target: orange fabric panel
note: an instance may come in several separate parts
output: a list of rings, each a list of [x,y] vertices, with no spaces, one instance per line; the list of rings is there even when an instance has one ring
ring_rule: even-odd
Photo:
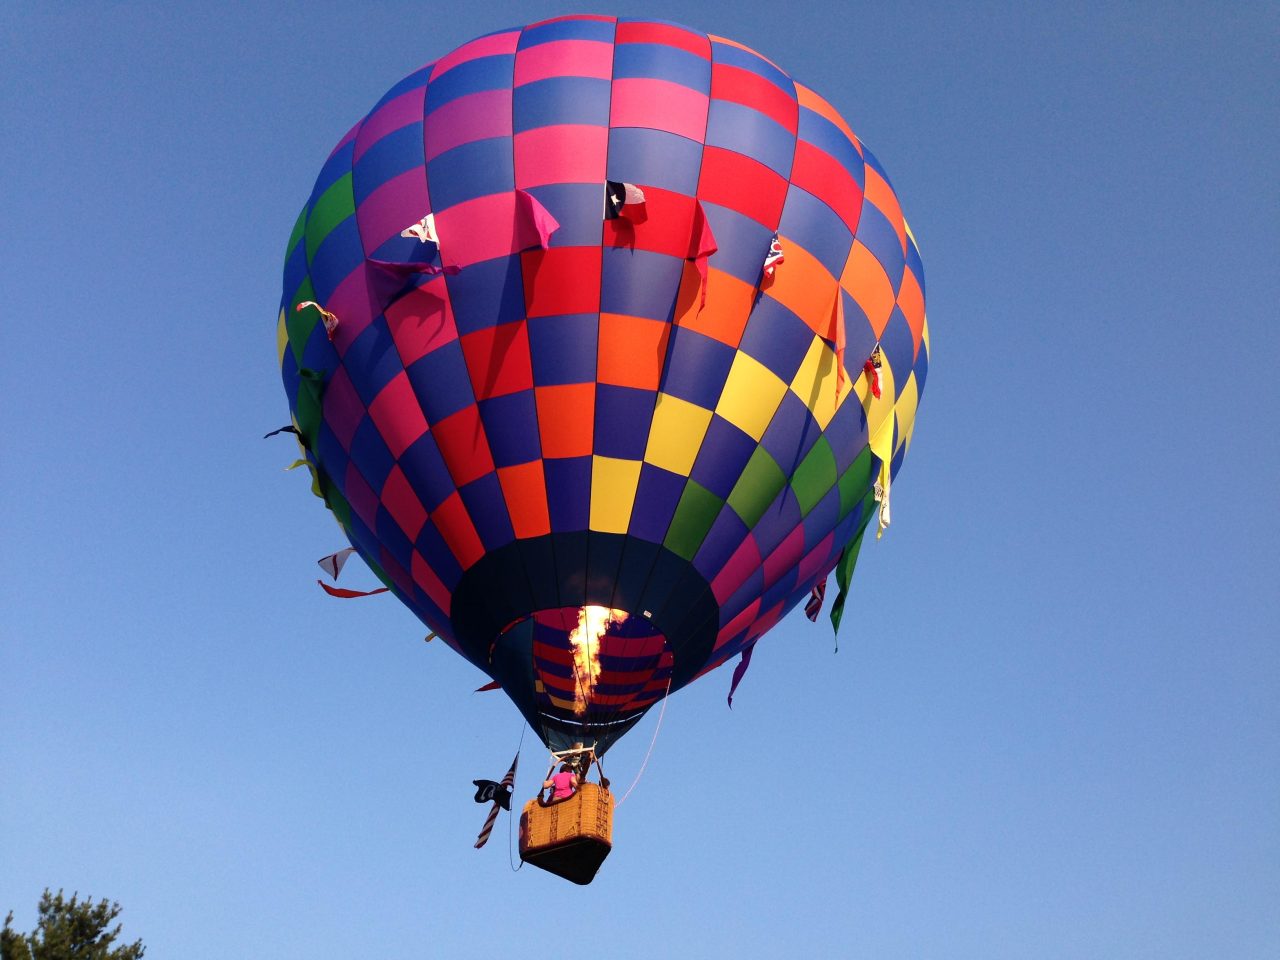
[[[795,84],[799,106],[808,108],[831,122],[844,132],[860,155],[862,154],[861,144],[846,121],[824,98],[800,83]]]
[[[666,322],[623,315],[601,313],[600,318],[599,342],[597,364],[597,378],[600,383],[650,390],[658,389],[670,326]]]
[[[887,218],[898,236],[904,256],[907,249],[904,219],[898,199],[889,184],[871,166],[865,166],[865,199],[879,209]]]
[[[772,282],[767,281],[763,289],[766,294],[784,305],[799,317],[818,335],[830,339],[832,307],[838,282],[813,255],[788,238],[782,236],[781,240],[786,260],[776,271]]]
[[[459,493],[455,490],[437,509],[431,517],[463,570],[469,569],[484,553],[484,548]]]
[[[535,398],[543,458],[565,458],[591,455],[593,447],[595,383],[535,387]]]
[[[895,303],[894,292],[882,265],[865,245],[855,239],[841,279],[841,285],[857,302],[867,316],[877,338],[881,337]]]
[[[497,472],[516,538],[525,539],[550,533],[550,526],[543,466],[541,460],[508,467],[498,468]]]
[[[918,282],[909,267],[904,273],[897,300],[898,305],[903,314],[912,333],[914,347],[913,360],[918,355],[922,340],[925,311],[923,295]]]
[[[695,265],[686,263],[677,300],[675,315],[675,325],[696,331],[736,349],[739,345],[754,302],[756,288],[722,271],[712,268],[709,272],[705,306],[699,307],[701,299],[701,280]]]

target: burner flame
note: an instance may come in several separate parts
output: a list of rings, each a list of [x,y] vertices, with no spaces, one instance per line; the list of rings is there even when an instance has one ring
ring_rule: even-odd
[[[601,640],[610,626],[625,621],[628,616],[626,611],[599,606],[589,605],[579,609],[577,626],[569,636],[569,643],[573,654],[575,687],[574,696],[574,713],[579,716],[585,713],[597,683],[601,669],[599,655]]]

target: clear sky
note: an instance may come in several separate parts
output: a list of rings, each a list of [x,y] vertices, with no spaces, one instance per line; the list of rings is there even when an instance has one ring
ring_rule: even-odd
[[[28,929],[43,886],[120,900],[126,932],[157,958],[522,956],[584,949],[613,957],[1274,958],[1280,950],[1280,599],[1277,586],[1280,364],[1279,10],[1274,3],[993,4],[627,3],[595,11],[672,19],[752,45],[832,101],[887,167],[923,250],[933,351],[913,446],[894,492],[894,527],[863,550],[840,644],[796,611],[763,641],[729,711],[725,669],[671,698],[644,778],[616,815],[615,850],[590,888],[509,866],[505,818],[486,850],[470,848],[483,819],[469,780],[502,775],[520,739],[520,717],[500,693],[472,694],[484,679],[388,598],[332,601],[315,586],[315,560],[345,544],[292,460],[289,438],[259,439],[288,419],[273,346],[284,242],[329,148],[400,77],[475,35],[575,10],[550,3],[105,4],[14,0],[0,15],[0,389],[0,490],[0,909]],[[629,785],[655,732],[656,710],[607,757],[612,779]],[[528,796],[545,758],[528,736],[517,793]]]

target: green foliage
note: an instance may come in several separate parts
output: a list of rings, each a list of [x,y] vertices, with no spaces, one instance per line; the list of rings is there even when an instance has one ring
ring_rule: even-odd
[[[9,913],[0,934],[0,960],[140,960],[145,949],[140,939],[129,945],[113,946],[121,931],[121,925],[108,929],[121,910],[120,904],[104,900],[94,904],[91,900],[79,901],[76,893],[67,901],[60,889],[56,895],[45,889],[38,906],[39,917],[36,930],[24,935],[11,928],[13,913]]]

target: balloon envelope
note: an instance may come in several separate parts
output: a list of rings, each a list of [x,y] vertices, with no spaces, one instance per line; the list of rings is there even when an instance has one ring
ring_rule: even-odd
[[[278,340],[282,377],[318,489],[356,549],[392,591],[455,650],[499,682],[547,744],[594,743],[601,752],[663,696],[747,649],[828,575],[877,512],[874,484],[886,486],[905,454],[929,360],[922,265],[888,176],[829,103],[768,60],[738,43],[671,24],[599,17],[568,17],[495,33],[464,45],[401,80],[343,137],[325,163],[288,242]]]

